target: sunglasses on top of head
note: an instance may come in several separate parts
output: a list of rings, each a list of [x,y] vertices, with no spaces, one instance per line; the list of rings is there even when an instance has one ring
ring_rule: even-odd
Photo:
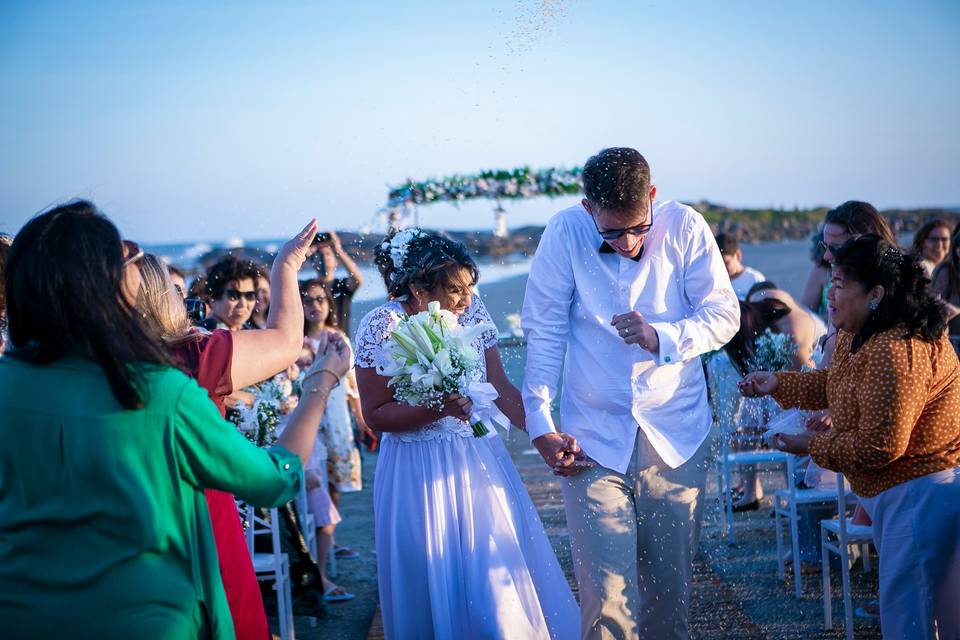
[[[255,302],[257,298],[257,293],[254,291],[241,291],[231,288],[229,288],[224,290],[224,295],[232,302],[237,302],[242,298],[248,302]]]
[[[122,240],[123,262],[123,267],[125,268],[135,263],[144,257],[145,253],[136,242],[129,240]]]

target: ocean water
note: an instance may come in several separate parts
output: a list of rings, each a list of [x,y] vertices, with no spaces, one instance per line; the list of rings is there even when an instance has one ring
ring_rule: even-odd
[[[744,264],[760,271],[771,281],[795,297],[799,297],[812,264],[809,255],[811,245],[808,240],[785,240],[783,241],[741,245]]]
[[[767,278],[795,296],[799,296],[810,267],[809,254],[810,243],[806,240],[783,240],[785,241],[742,245],[744,263],[762,272]],[[189,269],[193,268],[199,258],[215,246],[205,243],[185,243],[161,245],[144,245],[146,250],[157,254],[170,263]],[[529,268],[529,259],[521,256],[510,256],[494,261],[480,261],[479,266],[482,274],[481,283],[495,283],[525,275]],[[376,268],[371,265],[361,265],[366,284],[357,294],[356,301],[382,300],[385,296],[385,290]],[[283,241],[261,241],[245,244],[239,238],[219,246],[248,246],[275,253]],[[302,277],[310,277],[312,270],[304,269]]]

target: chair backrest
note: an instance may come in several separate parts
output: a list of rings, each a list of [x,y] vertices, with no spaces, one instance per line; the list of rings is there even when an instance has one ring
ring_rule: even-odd
[[[839,536],[841,545],[846,545],[847,541],[847,518],[846,514],[847,510],[846,482],[843,474],[837,471],[837,480],[836,484],[837,492],[838,517],[839,521]]]
[[[247,527],[245,532],[248,549],[252,558],[254,554],[255,542],[255,536],[271,536],[271,554],[278,556],[281,554],[281,550],[279,528],[279,518],[277,508],[271,508],[268,513],[269,520],[258,515],[256,508],[251,505],[247,504],[245,510]]]
[[[301,518],[304,518],[308,512],[308,506],[306,490],[306,481],[301,472],[301,478],[300,489],[295,499],[295,504],[297,511]]]

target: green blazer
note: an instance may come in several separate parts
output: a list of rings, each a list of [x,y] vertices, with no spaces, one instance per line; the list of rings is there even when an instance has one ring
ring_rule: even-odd
[[[172,639],[235,638],[221,579],[203,488],[220,489],[258,506],[276,506],[291,500],[298,490],[302,471],[299,458],[281,446],[268,450],[256,448],[222,418],[204,390],[179,370],[155,367],[147,374],[149,397],[143,410],[127,411],[117,403],[98,364],[73,356],[45,366],[32,366],[7,356],[0,358],[0,633],[9,638],[47,638],[62,637]]]

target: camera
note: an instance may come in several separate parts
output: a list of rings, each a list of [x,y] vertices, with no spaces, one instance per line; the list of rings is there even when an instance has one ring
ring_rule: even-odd
[[[328,243],[331,241],[331,237],[329,233],[325,232],[318,232],[315,237],[312,244]]]
[[[202,299],[196,298],[188,298],[183,300],[188,317],[192,325],[197,326],[201,324],[206,318],[206,304]]]

